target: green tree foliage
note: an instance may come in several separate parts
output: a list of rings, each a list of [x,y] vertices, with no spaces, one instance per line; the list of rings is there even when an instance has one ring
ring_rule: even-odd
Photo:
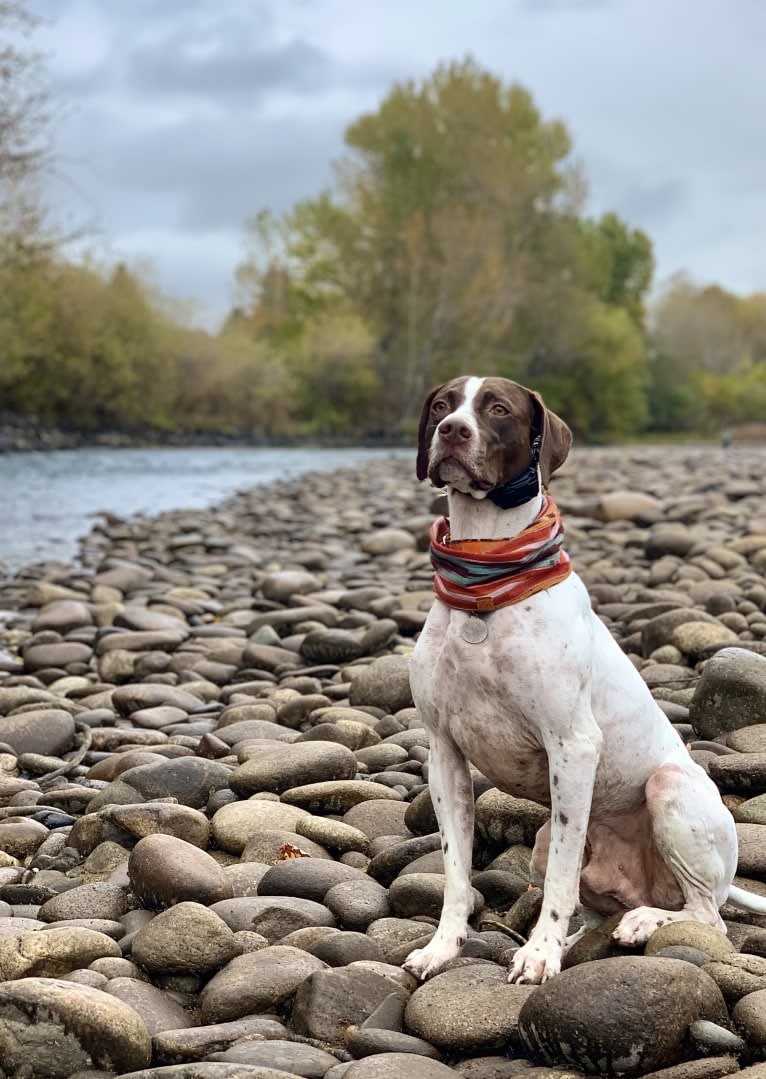
[[[679,428],[715,430],[751,421],[763,422],[766,417],[766,293],[757,293],[747,297],[739,297],[717,286],[697,287],[684,276],[674,278],[655,305],[652,332],[656,353],[653,369],[653,426],[657,429]]]
[[[592,222],[579,216],[583,185],[569,161],[570,139],[562,123],[544,120],[524,88],[505,84],[470,61],[440,66],[425,83],[396,85],[377,111],[359,118],[345,134],[350,155],[337,166],[337,190],[300,203],[278,223],[258,217],[250,230],[256,255],[241,268],[240,281],[251,286],[250,325],[255,336],[298,338],[316,331],[316,320],[331,311],[352,314],[370,328],[370,368],[381,391],[377,422],[388,431],[409,426],[429,385],[466,370],[543,380],[548,392],[568,406],[576,391],[575,425],[581,433],[600,438],[635,430],[646,414],[647,361],[643,341],[643,302],[652,274],[651,244],[645,234],[631,230],[612,213]],[[609,397],[615,414],[608,416],[597,401]],[[595,392],[593,381],[608,383]]]
[[[570,137],[561,121],[543,117],[526,90],[500,81],[471,60],[439,66],[427,80],[395,85],[376,111],[359,117],[346,131],[347,154],[337,165],[334,189],[301,202],[280,218],[262,210],[248,226],[249,253],[236,274],[240,298],[217,335],[190,327],[134,269],[68,262],[44,237],[43,216],[33,191],[45,159],[45,101],[33,53],[18,45],[0,49],[0,400],[2,407],[82,430],[222,432],[267,440],[329,437],[337,440],[410,436],[423,394],[432,385],[459,373],[500,374],[531,384],[588,440],[625,438],[643,430],[712,430],[766,414],[766,295],[739,298],[716,286],[700,288],[683,278],[673,280],[647,315],[646,306],[654,266],[651,241],[612,212],[594,219],[583,214],[584,180],[572,162]],[[17,0],[0,0],[0,26],[30,27]],[[21,190],[33,197],[14,202]]]

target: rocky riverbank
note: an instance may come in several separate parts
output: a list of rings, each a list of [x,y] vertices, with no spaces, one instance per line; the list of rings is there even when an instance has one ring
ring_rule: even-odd
[[[609,923],[588,933],[570,953],[565,972],[540,988],[507,985],[504,966],[535,921],[541,893],[528,887],[527,858],[546,808],[503,795],[476,773],[475,912],[463,956],[422,987],[400,967],[408,952],[431,938],[442,900],[443,866],[428,789],[427,740],[408,693],[407,659],[432,599],[426,540],[434,496],[413,481],[410,462],[385,462],[238,495],[217,509],[100,524],[82,543],[82,566],[40,565],[0,583],[0,1075],[36,1078],[225,1079],[501,1079],[521,1073],[539,1079],[590,1071],[687,1079],[764,1074],[766,1049],[766,918],[724,908],[729,937],[692,922],[662,927],[640,953],[616,948]],[[757,449],[642,448],[579,451],[553,485],[565,517],[568,547],[598,609],[701,764],[710,770],[739,824],[742,881],[766,895],[766,462]]]

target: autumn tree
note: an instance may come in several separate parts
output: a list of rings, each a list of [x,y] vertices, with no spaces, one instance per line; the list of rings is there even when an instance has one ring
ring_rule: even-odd
[[[28,38],[38,21],[18,0],[0,0],[0,246],[0,260],[4,261],[20,249],[30,249],[39,241],[43,217],[39,188],[40,177],[48,155],[48,123],[47,98],[38,54],[28,46]]]
[[[652,409],[656,429],[666,428],[670,420],[674,426],[714,429],[750,420],[763,421],[766,416],[766,293],[740,297],[716,285],[699,287],[683,275],[672,280],[656,302],[652,315],[653,363],[654,377],[666,390]],[[667,415],[669,401],[676,406],[671,416]]]
[[[427,81],[396,85],[376,112],[360,117],[345,133],[349,155],[337,165],[336,191],[302,202],[272,227],[270,257],[261,265],[252,257],[241,270],[252,286],[250,312],[255,333],[277,326],[309,332],[313,316],[339,312],[360,318],[372,334],[372,364],[381,391],[380,430],[397,431],[411,421],[425,390],[435,382],[465,370],[544,379],[556,391],[578,384],[583,393],[582,432],[602,424],[585,406],[593,394],[584,372],[610,380],[618,408],[613,422],[601,432],[605,436],[636,427],[644,411],[643,299],[652,273],[651,245],[645,235],[631,230],[612,214],[592,223],[580,218],[584,182],[569,162],[570,138],[562,122],[543,119],[529,94],[518,85],[507,86],[470,60],[440,66]],[[251,230],[252,240],[265,251],[262,215]],[[601,346],[605,338],[625,349],[612,357]]]

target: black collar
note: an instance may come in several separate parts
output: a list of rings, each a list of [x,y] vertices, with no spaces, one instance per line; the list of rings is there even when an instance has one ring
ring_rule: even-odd
[[[515,508],[535,498],[540,493],[540,480],[538,466],[543,434],[543,419],[541,410],[537,401],[533,399],[534,421],[530,461],[522,473],[514,479],[495,487],[488,492],[487,498],[501,509]]]

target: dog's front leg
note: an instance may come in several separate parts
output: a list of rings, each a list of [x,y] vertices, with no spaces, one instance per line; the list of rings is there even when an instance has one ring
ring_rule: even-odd
[[[538,984],[559,973],[568,925],[578,900],[580,875],[601,741],[601,734],[589,710],[586,720],[569,725],[569,730],[555,729],[543,739],[548,756],[552,815],[549,853],[544,883],[544,900],[538,921],[528,942],[515,953],[508,980],[520,983]]]
[[[441,834],[445,876],[444,899],[438,930],[427,946],[410,953],[403,966],[417,977],[423,979],[457,956],[466,939],[468,919],[473,909],[473,895],[470,880],[473,840],[474,803],[472,782],[467,761],[451,739],[440,733],[432,732],[429,760],[429,783],[431,795]]]

